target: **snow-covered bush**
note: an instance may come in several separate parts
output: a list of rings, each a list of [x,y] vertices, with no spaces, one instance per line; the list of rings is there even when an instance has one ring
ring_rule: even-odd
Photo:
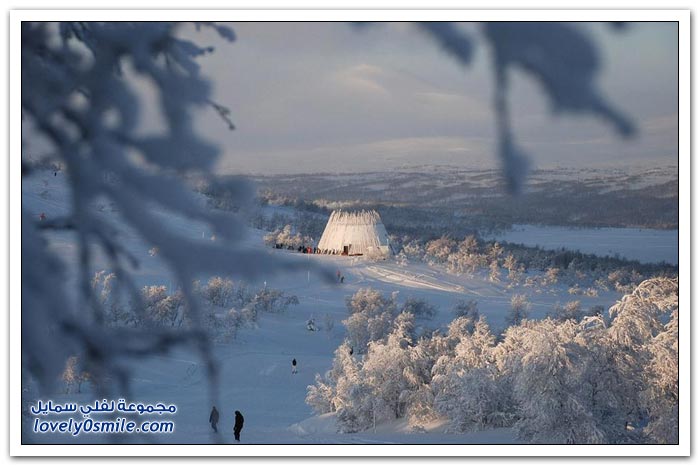
[[[406,312],[414,316],[415,320],[429,320],[434,318],[437,313],[437,307],[424,300],[419,298],[409,297],[401,307],[400,312]]]
[[[405,267],[407,266],[409,262],[408,257],[404,250],[401,250],[397,255],[396,253],[395,260],[396,264],[400,266],[401,267]]]
[[[145,325],[152,327],[178,327],[183,323],[184,315],[184,299],[181,291],[171,295],[167,293],[167,288],[164,286],[145,286],[141,292],[144,309]]]
[[[575,321],[579,321],[584,315],[584,311],[581,307],[581,302],[577,300],[576,301],[572,301],[565,303],[562,307],[559,303],[555,304],[552,314],[552,318],[562,321],[572,319]]]
[[[233,280],[217,276],[209,279],[206,285],[195,286],[195,288],[199,293],[207,304],[220,307],[228,307],[233,306],[235,294],[235,285]]]
[[[401,252],[405,254],[408,258],[413,259],[422,259],[425,255],[425,250],[422,242],[415,239],[403,244]]]
[[[247,324],[246,315],[241,310],[235,309],[231,309],[224,313],[222,317],[218,322],[220,337],[219,337],[222,341],[226,342],[236,337],[239,329]]]
[[[283,291],[269,288],[263,288],[256,293],[253,299],[252,303],[256,312],[278,313],[282,313],[287,310],[289,306],[298,305],[299,303],[298,297],[294,295],[286,295]]]
[[[313,239],[303,236],[299,233],[294,233],[292,225],[288,224],[282,228],[269,233],[264,236],[264,243],[270,246],[275,246],[290,247],[295,249],[303,245],[308,245],[313,244]]]
[[[440,263],[445,263],[456,246],[455,240],[446,236],[439,237],[441,238],[430,241],[426,244],[425,253],[429,260],[430,261],[434,261]]]

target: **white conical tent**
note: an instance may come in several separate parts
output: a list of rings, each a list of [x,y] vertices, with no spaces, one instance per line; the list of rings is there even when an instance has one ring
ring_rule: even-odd
[[[376,254],[389,255],[393,253],[387,232],[378,213],[374,211],[348,212],[340,211],[333,211],[331,215],[318,245],[318,249],[323,253],[332,254],[359,255],[372,255]]]

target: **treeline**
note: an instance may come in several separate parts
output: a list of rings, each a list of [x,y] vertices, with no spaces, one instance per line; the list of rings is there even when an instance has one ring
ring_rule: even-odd
[[[393,238],[399,251],[397,259],[400,263],[409,259],[423,261],[433,265],[442,266],[452,273],[469,275],[486,274],[489,280],[499,282],[507,282],[512,286],[520,285],[541,288],[561,283],[569,285],[571,294],[584,294],[595,295],[599,291],[616,290],[620,292],[627,292],[644,279],[654,276],[677,276],[678,267],[667,264],[644,264],[612,257],[604,257],[567,250],[550,251],[535,247],[481,240],[473,235],[468,235],[459,240],[446,236],[427,241]]]

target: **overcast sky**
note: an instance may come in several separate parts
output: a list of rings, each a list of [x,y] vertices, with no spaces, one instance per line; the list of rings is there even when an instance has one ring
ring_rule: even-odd
[[[202,71],[213,79],[215,99],[231,108],[237,129],[231,133],[213,112],[202,112],[196,119],[198,128],[222,147],[221,172],[265,173],[370,171],[425,164],[496,167],[491,73],[488,50],[474,25],[463,25],[479,41],[474,61],[466,68],[444,53],[427,35],[409,24],[389,23],[360,28],[342,23],[233,23],[237,41],[228,44],[209,32],[182,31],[199,43],[216,45],[216,53],[201,59]],[[598,47],[603,64],[598,86],[611,102],[635,121],[640,133],[632,140],[621,140],[608,125],[590,116],[552,115],[538,84],[525,74],[514,73],[510,95],[516,138],[532,157],[535,167],[627,165],[642,162],[677,164],[677,96],[678,68],[676,23],[637,23],[621,31],[599,24],[577,25],[588,31]]]

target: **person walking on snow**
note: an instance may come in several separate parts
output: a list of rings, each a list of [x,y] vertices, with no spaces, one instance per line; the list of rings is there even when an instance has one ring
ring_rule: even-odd
[[[296,374],[297,372],[297,364],[296,359],[293,359],[292,362],[292,374]]]
[[[217,424],[219,420],[219,413],[215,406],[214,405],[210,414],[209,421],[214,431],[218,433]]]
[[[243,427],[244,419],[242,415],[239,411],[235,411],[234,437],[237,442],[240,442],[240,433]]]
[[[338,283],[340,280],[341,274],[339,270],[337,270],[336,276],[337,278]]]

